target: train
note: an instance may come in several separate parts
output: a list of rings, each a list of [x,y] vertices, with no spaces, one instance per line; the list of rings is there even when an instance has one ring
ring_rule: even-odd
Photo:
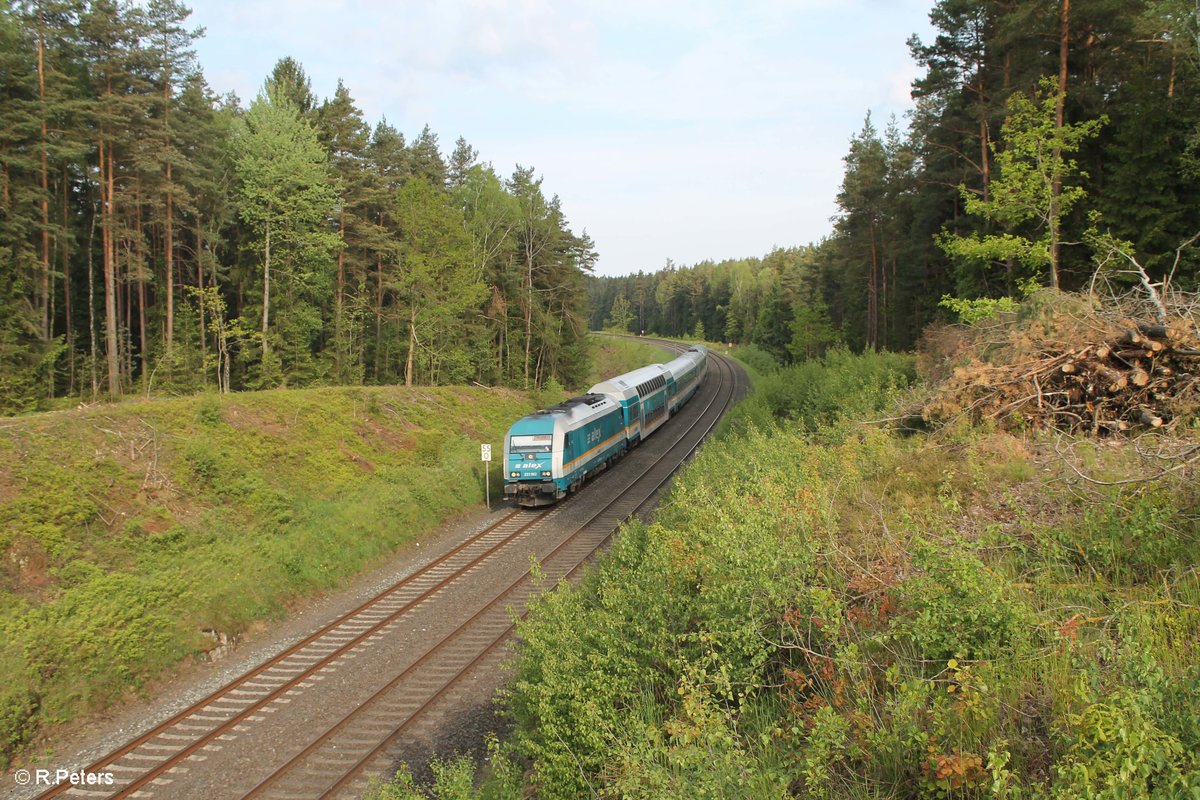
[[[658,429],[694,395],[707,372],[708,349],[697,344],[666,364],[653,364],[596,384],[586,393],[519,419],[509,430],[504,443],[504,495],[521,507],[549,506],[579,489],[588,477],[602,471]]]

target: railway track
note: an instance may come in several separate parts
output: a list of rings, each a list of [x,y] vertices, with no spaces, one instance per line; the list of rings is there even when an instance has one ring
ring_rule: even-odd
[[[112,773],[111,787],[59,785],[37,797],[231,797],[298,798],[355,796],[366,787],[368,776],[389,772],[400,740],[466,676],[499,664],[515,626],[514,617],[524,616],[529,600],[545,587],[574,576],[607,543],[620,523],[644,508],[744,391],[744,374],[722,356],[712,356],[706,387],[676,416],[693,419],[687,427],[669,425],[630,454],[618,468],[590,482],[579,495],[548,510],[514,510],[358,607],[85,768],[84,773]],[[454,605],[454,597],[499,559],[528,545],[537,554],[538,570],[531,567],[467,609],[449,632],[427,638],[420,654],[408,654],[407,660],[380,658],[376,652],[438,603]],[[378,687],[333,717],[290,731],[283,747],[272,747],[272,758],[231,755],[298,704],[311,703],[324,686],[342,680],[356,662],[373,660],[393,669],[354,679]],[[664,451],[638,460],[635,455],[654,446]],[[564,531],[550,538],[543,534],[558,527]]]

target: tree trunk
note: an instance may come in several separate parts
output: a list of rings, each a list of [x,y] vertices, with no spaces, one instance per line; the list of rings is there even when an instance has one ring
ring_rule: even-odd
[[[524,389],[530,389],[530,367],[532,332],[533,298],[532,276],[533,272],[533,259],[527,243],[525,283],[526,287],[525,332],[524,357]]]
[[[271,228],[269,219],[266,224],[265,235],[264,263],[263,276],[264,283],[263,294],[262,329],[261,327],[263,365],[265,369],[268,352],[269,299],[270,289],[270,262]]]
[[[173,201],[172,164],[170,156],[169,101],[170,83],[169,79],[164,81],[163,98],[163,112],[164,145],[167,151],[165,169],[165,189],[166,193],[165,224],[166,292],[166,314],[165,351],[168,368],[170,370],[173,345],[174,311],[174,263],[173,240]]]
[[[410,307],[410,316],[409,320],[410,336],[405,373],[405,386],[410,388],[413,384],[413,376],[414,354],[417,344],[415,328],[416,306],[414,305]]]
[[[1061,233],[1058,209],[1062,186],[1062,177],[1057,170],[1052,181],[1049,207],[1050,261],[1050,284],[1054,289],[1059,287],[1059,271],[1061,247]],[[1070,0],[1062,0],[1061,9],[1061,32],[1060,36],[1058,93],[1056,101],[1056,126],[1061,131],[1065,122],[1065,103],[1068,68]],[[1055,145],[1052,162],[1058,165],[1061,161],[1061,146]]]
[[[148,353],[146,323],[146,283],[144,269],[142,210],[140,199],[140,181],[139,183],[137,212],[137,270],[139,314],[140,351],[141,373],[143,384],[147,382],[148,378],[147,361]]]
[[[875,224],[873,220],[869,223],[871,267],[870,277],[868,282],[867,339],[866,346],[873,350],[878,349],[878,292],[879,288],[878,279],[878,257]]]
[[[99,396],[99,382],[97,365],[98,355],[98,347],[95,314],[94,264],[93,260],[94,244],[94,237],[96,225],[97,210],[94,205],[89,234],[87,250],[88,282],[88,313],[90,348],[91,396],[93,401]]]
[[[345,280],[344,261],[345,239],[345,217],[343,208],[339,213],[339,237],[337,282],[335,300],[335,346],[334,350],[335,370],[338,382],[345,382],[343,349],[345,336],[343,315],[344,311],[344,290]]]
[[[166,319],[165,342],[164,350],[167,357],[168,368],[170,368],[173,345],[174,313],[174,279],[173,216],[173,192],[168,188],[166,200],[165,250],[166,260]],[[171,180],[171,165],[168,161],[167,168],[167,182],[169,187]]]
[[[384,294],[382,259],[382,254],[377,254],[377,293],[375,305],[375,342],[374,365],[374,381],[379,384],[380,379],[382,352],[382,310]]]
[[[68,369],[69,376],[68,385],[68,394],[73,395],[76,387],[75,354],[72,325],[71,291],[69,261],[69,240],[67,235],[68,225],[68,182],[66,169],[64,165],[63,170],[63,201],[62,205],[63,219],[63,224],[61,236],[62,242],[60,249],[61,266],[63,278],[65,332],[67,347]]]
[[[197,208],[195,215],[195,245],[198,295],[199,329],[200,338],[199,342],[202,384],[207,385],[207,375],[205,363],[207,348],[206,316],[207,312],[204,291],[203,262],[203,243],[202,220],[200,212]]]
[[[120,275],[120,266],[122,262],[114,253],[114,260],[118,268],[118,285],[124,287],[123,302],[120,307],[123,324],[121,331],[122,363],[124,374],[123,386],[132,388],[133,384],[132,325],[133,303],[132,290],[132,248],[127,240],[123,244],[125,253],[124,266],[124,275]]]
[[[990,197],[990,154],[987,113],[986,106],[986,94],[981,76],[978,90],[980,123],[980,130],[979,134],[981,155],[982,199],[986,203]]]
[[[105,298],[105,337],[108,377],[108,394],[114,397],[120,394],[120,369],[117,330],[117,304],[112,222],[112,195],[114,182],[111,175],[112,163],[102,132],[99,142],[99,159],[101,166],[102,245]]]
[[[48,131],[45,108],[44,49],[44,35],[39,27],[37,46],[37,64],[39,88],[41,140],[40,156],[41,206],[42,220],[41,243],[42,272],[41,281],[42,340],[48,342],[51,336],[50,293],[50,254],[48,156],[47,151]]]

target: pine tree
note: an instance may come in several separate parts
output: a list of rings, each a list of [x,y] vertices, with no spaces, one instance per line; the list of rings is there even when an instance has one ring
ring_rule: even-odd
[[[448,168],[448,185],[453,189],[460,188],[465,182],[469,171],[476,165],[479,154],[477,150],[469,145],[461,135],[456,141],[455,148],[450,157]]]
[[[145,77],[138,67],[145,61],[140,46],[144,27],[140,10],[120,7],[112,0],[95,0],[80,21],[95,99],[88,107],[91,127],[95,134],[99,222],[104,289],[104,333],[108,394],[118,396],[124,383],[132,374],[131,316],[132,298],[118,296],[120,271],[123,255],[127,270],[134,243],[135,228],[130,219],[137,211],[137,185],[117,181],[117,173],[128,169],[145,125],[151,97]]]
[[[0,8],[0,135],[0,413],[13,413],[34,408],[40,394],[39,351],[41,347],[41,320],[34,303],[29,302],[42,270],[35,239],[39,239],[41,194],[34,178],[39,166],[40,135],[37,72],[29,66],[35,64],[36,45],[16,17],[4,8]]]
[[[285,99],[293,105],[301,117],[307,119],[316,112],[316,98],[312,90],[310,79],[299,62],[289,55],[277,61],[270,75],[267,79],[266,90],[270,95]]]
[[[861,131],[851,140],[850,151],[845,158],[846,170],[837,201],[842,213],[836,224],[845,252],[851,260],[853,272],[865,275],[866,300],[864,328],[864,343],[868,349],[878,349],[882,344],[880,320],[880,298],[884,276],[885,253],[888,245],[885,238],[888,165],[887,152],[868,114]]]
[[[368,197],[369,217],[379,234],[368,250],[373,274],[364,283],[364,289],[369,284],[373,296],[371,304],[374,321],[374,334],[370,349],[371,376],[375,383],[386,382],[398,373],[389,372],[388,344],[385,334],[385,308],[390,299],[394,301],[393,292],[397,245],[394,227],[394,197],[411,173],[408,150],[403,135],[383,118],[374,128],[368,150],[369,171],[372,177]]]
[[[334,378],[338,383],[356,383],[362,380],[361,361],[355,358],[355,349],[361,350],[361,314],[356,312],[360,308],[348,291],[348,274],[351,288],[364,284],[370,248],[386,248],[383,231],[372,220],[371,176],[366,158],[370,131],[345,85],[339,80],[334,97],[324,103],[318,111],[318,131],[328,151],[331,170],[336,177],[339,196],[337,219],[339,240],[337,254],[337,280],[334,292],[333,331],[332,343]]]
[[[409,162],[412,174],[418,177],[422,177],[431,184],[438,187],[445,185],[447,178],[447,168],[438,148],[438,137],[431,129],[429,125],[425,125],[422,131],[409,148]]]
[[[176,203],[179,198],[185,205],[191,204],[191,197],[178,198],[180,189],[172,173],[177,166],[189,167],[186,163],[180,164],[181,157],[171,125],[171,113],[177,86],[195,72],[195,54],[190,46],[203,35],[203,29],[187,30],[183,25],[191,13],[190,9],[174,0],[151,0],[146,4],[145,19],[150,41],[149,55],[154,63],[154,79],[161,94],[160,118],[161,128],[153,160],[161,164],[163,174],[160,189],[163,202],[160,210],[165,274],[165,295],[166,315],[164,348],[169,367],[172,356],[175,322],[176,237],[175,232]]]

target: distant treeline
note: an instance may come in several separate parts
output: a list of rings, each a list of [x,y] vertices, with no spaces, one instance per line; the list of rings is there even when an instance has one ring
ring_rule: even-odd
[[[60,394],[92,398],[143,390],[192,391],[207,386],[231,389],[319,384],[480,382],[530,386],[555,378],[570,385],[586,370],[585,273],[596,258],[589,238],[572,232],[556,197],[546,198],[534,169],[520,167],[503,179],[462,138],[445,158],[428,126],[412,142],[384,119],[370,126],[341,82],[333,97],[318,102],[300,63],[282,58],[247,109],[234,95],[214,96],[190,49],[202,32],[186,26],[190,10],[174,0],[154,0],[138,5],[110,0],[9,0],[0,9],[0,412],[24,411]]]
[[[1137,265],[1156,283],[1169,276],[1178,289],[1196,289],[1200,260],[1187,244],[1200,230],[1200,21],[1193,0],[1093,0],[1089,3],[940,0],[933,6],[934,41],[909,40],[910,50],[925,73],[912,85],[916,108],[904,133],[894,120],[881,133],[869,116],[849,144],[833,233],[813,246],[774,251],[765,257],[693,265],[591,282],[592,325],[689,336],[700,327],[709,338],[758,344],[786,362],[807,357],[838,341],[857,349],[908,349],[928,323],[950,314],[938,306],[945,295],[966,300],[1020,295],[1032,283],[1086,289],[1099,268],[1102,287],[1117,290],[1138,282]]]

